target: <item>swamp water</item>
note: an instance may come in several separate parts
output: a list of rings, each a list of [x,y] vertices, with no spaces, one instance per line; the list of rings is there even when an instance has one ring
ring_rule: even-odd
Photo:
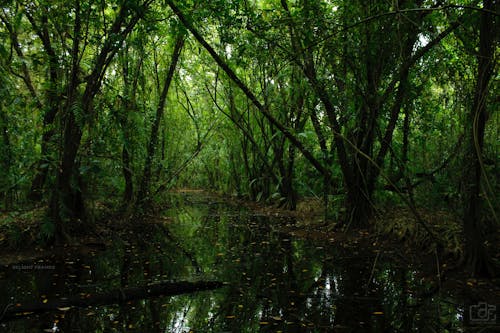
[[[411,267],[402,266],[383,254],[379,255],[374,269],[376,253],[361,253],[359,249],[335,248],[330,241],[304,240],[279,231],[273,218],[256,215],[242,208],[198,194],[173,195],[175,207],[164,212],[164,223],[155,223],[151,231],[130,231],[126,241],[115,239],[104,249],[76,254],[62,252],[35,262],[0,267],[0,318],[6,305],[61,297],[65,295],[80,295],[84,297],[127,286],[138,286],[157,281],[222,281],[228,283],[222,288],[177,296],[149,298],[124,303],[84,308],[67,308],[0,322],[0,332],[208,332],[425,332],[462,331],[463,306],[450,296],[434,294],[423,297],[430,285]]]

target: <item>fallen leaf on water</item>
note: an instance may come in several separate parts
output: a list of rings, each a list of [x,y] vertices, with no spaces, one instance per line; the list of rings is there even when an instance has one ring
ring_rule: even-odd
[[[71,309],[71,307],[57,307],[58,310],[63,311],[67,311]]]
[[[262,321],[258,323],[261,325],[268,325],[269,323],[270,322]]]
[[[377,311],[372,313],[375,315],[383,315],[384,313],[380,311]]]
[[[233,319],[237,317],[233,315],[228,315],[230,316],[226,316],[226,319]]]

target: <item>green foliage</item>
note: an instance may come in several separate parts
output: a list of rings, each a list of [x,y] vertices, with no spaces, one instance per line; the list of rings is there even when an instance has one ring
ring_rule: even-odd
[[[80,12],[73,3],[61,1],[36,1],[25,4],[15,0],[4,4],[0,25],[0,157],[1,208],[26,205],[38,175],[42,174],[42,204],[58,196],[51,192],[68,189],[60,184],[64,157],[73,158],[74,170],[70,170],[69,192],[80,190],[87,207],[96,207],[100,201],[125,202],[116,209],[135,203],[137,197],[163,81],[170,67],[172,51],[180,32],[187,38],[170,88],[152,161],[151,191],[157,195],[173,187],[205,188],[293,208],[298,197],[330,197],[330,215],[334,221],[350,214],[349,200],[355,197],[359,206],[388,207],[410,202],[419,207],[461,212],[463,196],[464,137],[476,85],[479,11],[457,8],[432,10],[430,2],[408,1],[403,3],[351,1],[174,1],[194,28],[220,58],[219,65],[164,2],[153,2],[147,8],[142,1],[129,0],[97,3],[80,0]],[[484,159],[485,187],[493,205],[498,187],[498,100],[498,67],[486,101],[489,114],[485,132]],[[425,237],[423,232],[405,220],[385,228],[403,237]],[[457,253],[456,227],[439,221],[451,249]],[[463,23],[429,49],[425,48],[457,21]],[[54,231],[49,222],[42,222],[41,238],[49,238]],[[57,205],[62,213],[75,208]],[[232,78],[227,67],[238,77]],[[242,91],[237,80],[248,90]],[[118,14],[125,7],[125,17]],[[269,120],[271,116],[282,128]]]
[[[9,214],[11,215],[3,216],[0,220],[0,244],[4,245],[8,247],[12,247],[15,248],[22,244],[23,240],[21,227],[17,223],[17,216],[13,214]]]
[[[55,234],[55,226],[54,222],[50,219],[46,217],[41,221],[38,238],[43,242],[46,242],[51,240],[54,238]]]

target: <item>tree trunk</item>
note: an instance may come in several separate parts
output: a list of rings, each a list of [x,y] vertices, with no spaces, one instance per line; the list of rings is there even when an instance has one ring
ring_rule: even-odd
[[[76,157],[80,143],[82,132],[80,125],[76,123],[75,114],[82,104],[78,103],[78,83],[80,39],[81,25],[80,1],[75,1],[75,21],[73,31],[74,36],[71,54],[72,63],[71,72],[69,80],[67,101],[65,105],[63,141],[62,143],[63,147],[62,154],[56,178],[56,185],[49,204],[49,214],[54,224],[55,228],[54,240],[58,243],[64,242],[68,237],[66,228],[69,220],[77,219],[83,217],[83,204],[76,201],[82,196],[76,193],[80,190],[74,185],[74,171],[76,163]],[[89,83],[84,94],[88,96]],[[84,102],[90,102],[85,99]]]
[[[480,33],[477,78],[473,104],[467,123],[468,143],[464,177],[465,184],[464,203],[465,208],[463,221],[464,225],[465,247],[465,257],[467,269],[472,276],[487,276],[493,274],[490,264],[490,258],[485,245],[485,226],[484,221],[486,217],[481,214],[481,181],[483,169],[482,153],[483,149],[485,127],[488,117],[486,102],[488,94],[488,85],[492,76],[494,67],[493,59],[494,53],[494,17],[485,11],[481,13],[480,26]],[[494,7],[495,0],[483,0],[483,9],[491,11]]]
[[[238,87],[247,97],[251,102],[268,121],[287,137],[287,138],[303,155],[311,164],[315,168],[322,174],[329,173],[328,169],[319,161],[314,156],[311,151],[307,149],[301,141],[293,134],[291,130],[278,121],[269,111],[257,98],[248,87],[219,55],[214,49],[195,28],[190,20],[186,18],[180,9],[175,4],[173,0],[167,0],[166,2],[182,23],[193,35],[196,39],[207,51],[219,66]]]
[[[146,158],[140,189],[138,195],[139,200],[137,204],[141,205],[145,204],[151,200],[150,195],[150,187],[152,168],[152,164],[158,141],[158,134],[162,117],[163,115],[168,93],[177,65],[184,43],[185,38],[183,33],[180,33],[177,37],[172,55],[168,73],[165,79],[157,108],[156,113],[151,129]]]
[[[0,151],[0,156],[2,160],[0,164],[3,170],[2,171],[5,176],[4,180],[0,181],[1,191],[0,198],[4,200],[4,209],[9,210],[13,208],[14,201],[14,197],[13,193],[14,189],[10,181],[11,177],[10,176],[13,159],[13,156],[10,138],[8,128],[8,119],[2,108],[2,106],[0,103],[0,128],[3,145],[2,149]]]
[[[124,145],[122,149],[122,170],[125,182],[125,188],[123,196],[123,202],[125,206],[133,200],[133,182],[131,166],[130,161],[130,156],[128,148]]]
[[[51,163],[50,154],[50,142],[56,131],[52,127],[59,109],[60,98],[58,92],[59,79],[58,70],[60,66],[57,55],[52,45],[51,36],[48,30],[47,25],[48,18],[43,14],[40,25],[37,23],[29,10],[26,10],[25,13],[35,32],[40,39],[44,49],[47,54],[48,66],[49,66],[48,75],[49,86],[45,94],[45,108],[43,116],[43,127],[44,131],[41,140],[41,156],[36,166],[36,172],[31,184],[31,189],[28,198],[34,201],[40,201],[42,198],[42,193],[47,177],[49,170],[49,164]]]
[[[132,132],[131,134],[132,127],[129,114],[135,111],[137,106],[136,101],[137,89],[140,71],[143,61],[142,55],[137,59],[137,63],[130,70],[129,65],[129,56],[128,48],[126,45],[121,56],[121,60],[122,64],[124,89],[122,101],[123,102],[121,112],[117,116],[123,134],[122,155],[122,172],[125,184],[125,188],[123,193],[122,208],[127,211],[134,199],[134,186],[131,158]]]
[[[94,66],[91,72],[86,78],[85,90],[81,96],[78,92],[78,87],[80,83],[80,66],[81,56],[80,49],[81,27],[81,17],[80,2],[77,0],[75,4],[75,21],[73,35],[73,42],[71,55],[72,63],[68,88],[67,100],[64,111],[64,125],[62,154],[58,168],[56,182],[49,205],[49,215],[55,226],[54,241],[59,242],[65,241],[68,237],[67,230],[69,221],[83,219],[85,214],[78,170],[77,155],[80,146],[83,129],[86,123],[94,114],[93,101],[101,86],[102,80],[107,68],[125,39],[140,19],[141,14],[137,12],[127,21],[130,11],[126,4],[123,5],[108,32],[107,37],[100,51],[95,57]],[[77,113],[80,115],[78,122],[76,118]]]

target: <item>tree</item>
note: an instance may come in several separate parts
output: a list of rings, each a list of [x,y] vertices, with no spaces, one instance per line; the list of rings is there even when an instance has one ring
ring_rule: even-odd
[[[89,41],[81,39],[88,38],[81,24],[90,25],[90,18],[85,9],[81,7],[81,2],[76,0],[74,5],[73,40],[71,51],[71,65],[66,100],[64,104],[62,117],[64,125],[62,141],[62,150],[56,180],[56,184],[50,201],[49,214],[55,224],[56,229],[56,240],[66,237],[67,222],[85,218],[85,212],[80,182],[78,178],[78,165],[77,156],[85,124],[94,116],[96,111],[93,106],[93,101],[100,88],[104,76],[109,65],[127,37],[144,14],[152,1],[138,2],[123,2],[115,13],[114,21],[104,32],[106,37],[101,48],[97,50],[91,62],[92,66],[84,80],[85,87],[80,95],[79,89],[81,81],[81,72],[80,63],[83,55],[82,42],[86,43]],[[82,18],[87,20],[82,22]]]
[[[465,242],[466,265],[470,273],[474,276],[492,275],[491,259],[485,246],[485,232],[487,228],[482,207],[482,193],[486,201],[491,199],[487,191],[482,184],[484,169],[484,159],[483,154],[486,123],[490,116],[487,103],[488,99],[489,86],[495,66],[494,59],[495,46],[498,41],[495,32],[499,32],[495,24],[495,17],[489,11],[498,12],[499,3],[494,0],[483,0],[483,10],[481,14],[479,26],[479,51],[477,55],[477,62],[476,83],[472,107],[467,118],[467,141],[464,179],[465,183],[464,194],[464,205],[465,209],[463,218]],[[494,228],[498,229],[498,221],[494,207],[490,207],[493,216],[492,221]]]
[[[141,205],[151,200],[150,185],[151,180],[152,164],[158,142],[158,134],[170,86],[175,73],[184,43],[184,32],[179,32],[176,38],[169,68],[167,75],[164,80],[158,105],[151,129],[149,139],[145,164],[138,196]]]

